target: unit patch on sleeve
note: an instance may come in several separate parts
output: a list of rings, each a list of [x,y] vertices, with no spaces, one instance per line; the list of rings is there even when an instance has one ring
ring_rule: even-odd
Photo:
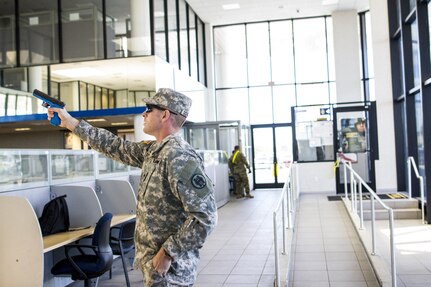
[[[201,174],[194,174],[191,178],[191,182],[194,187],[198,189],[201,189],[205,187],[206,185],[206,178]]]

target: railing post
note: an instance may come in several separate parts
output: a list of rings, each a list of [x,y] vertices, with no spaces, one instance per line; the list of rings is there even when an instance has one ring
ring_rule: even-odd
[[[274,241],[274,245],[275,263],[275,268],[276,278],[275,285],[276,287],[280,287],[280,278],[279,261],[278,246],[277,227],[277,211],[274,211],[273,213]]]
[[[412,192],[411,174],[411,157],[408,157],[407,160],[407,165],[408,181],[408,194],[409,198],[411,198]]]
[[[421,213],[423,225],[427,223],[425,219],[425,203],[424,192],[423,177],[420,177],[419,180],[420,184],[421,202]]]
[[[354,182],[353,184],[354,178],[353,172],[354,171],[350,170],[350,187],[351,203],[351,212],[355,212],[354,205],[354,193],[353,195],[354,189]]]
[[[286,209],[287,215],[287,228],[290,229],[291,227],[291,213],[290,215],[291,207],[291,201],[290,194],[292,191],[291,184],[290,180],[287,184],[287,191],[286,189],[287,195],[286,194],[287,200]],[[290,176],[289,177],[290,179]]]
[[[282,205],[282,231],[283,249],[282,254],[286,254],[286,232],[285,217],[286,211],[285,213],[286,203],[286,192],[283,196]]]
[[[358,229],[362,230],[364,229],[363,226],[364,221],[363,214],[363,206],[362,189],[362,183],[360,183],[359,186],[359,194],[360,210],[360,228]]]
[[[393,210],[391,209],[388,210],[389,215],[390,235],[390,241],[391,251],[390,249],[391,255],[391,265],[392,283],[392,287],[396,287],[397,286],[396,269],[395,253],[394,232],[394,219]]]
[[[374,255],[376,254],[376,250],[375,235],[375,207],[374,196],[371,196],[371,227],[372,245],[372,250],[371,254]]]
[[[346,200],[348,199],[347,184],[347,170],[346,163],[343,159],[342,161],[344,170],[344,184],[345,196]]]

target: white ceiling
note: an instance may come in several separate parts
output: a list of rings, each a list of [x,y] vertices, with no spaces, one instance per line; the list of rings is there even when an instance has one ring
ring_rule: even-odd
[[[268,20],[298,18],[326,15],[330,15],[333,11],[346,10],[355,10],[359,12],[369,9],[369,0],[287,0],[196,0],[186,0],[193,9],[205,23],[216,25],[250,22],[255,22]],[[235,3],[239,4],[240,8],[235,10],[223,10],[222,5],[227,4],[233,4]],[[325,3],[334,3],[336,4],[322,5]]]

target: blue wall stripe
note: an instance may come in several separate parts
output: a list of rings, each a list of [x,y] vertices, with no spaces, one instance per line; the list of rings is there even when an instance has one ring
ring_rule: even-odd
[[[141,107],[122,108],[108,109],[93,110],[83,111],[75,111],[69,112],[73,117],[80,118],[87,118],[107,116],[133,115],[138,115],[142,113],[147,109],[143,106]],[[47,120],[47,113],[41,114],[30,114],[26,115],[4,116],[0,117],[0,123],[17,122],[34,121],[43,120]]]

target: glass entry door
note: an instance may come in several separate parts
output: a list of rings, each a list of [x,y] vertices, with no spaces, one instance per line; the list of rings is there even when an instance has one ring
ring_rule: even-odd
[[[377,140],[374,134],[377,129],[375,122],[374,115],[367,107],[345,107],[334,109],[334,130],[335,142],[334,147],[337,161],[343,160],[351,162],[352,167],[359,176],[375,191],[375,170],[374,161],[377,157]],[[344,182],[350,183],[350,178],[344,179],[344,168],[341,163],[336,170],[337,193],[344,193]]]
[[[292,133],[290,125],[275,124],[273,125],[261,125],[251,126],[252,142],[252,156],[253,176],[253,184],[254,188],[272,188],[283,187],[287,174],[288,168],[292,160]]]

